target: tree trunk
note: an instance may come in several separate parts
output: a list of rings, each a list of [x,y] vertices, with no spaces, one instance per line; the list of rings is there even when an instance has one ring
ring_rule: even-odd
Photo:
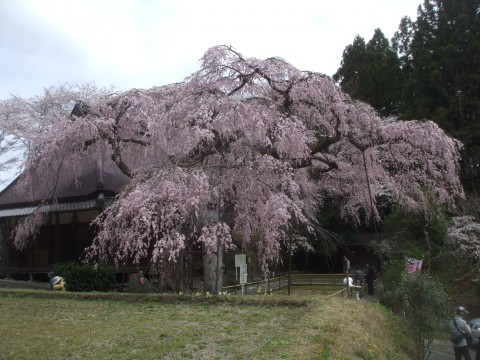
[[[180,250],[179,256],[177,261],[175,265],[175,287],[174,291],[178,293],[180,291],[184,291],[184,250]]]
[[[428,225],[425,225],[423,230],[425,239],[425,242],[427,246],[428,253],[431,254],[432,254],[432,246],[430,241],[428,229]],[[429,273],[430,271],[430,261],[425,261],[428,259],[422,259],[424,260],[424,264],[423,267],[426,273]]]
[[[222,290],[223,284],[224,262],[224,247],[222,244],[219,248],[217,253],[209,253],[211,254],[204,253],[203,257],[204,285],[204,291],[215,295]],[[218,259],[217,254],[219,254]]]

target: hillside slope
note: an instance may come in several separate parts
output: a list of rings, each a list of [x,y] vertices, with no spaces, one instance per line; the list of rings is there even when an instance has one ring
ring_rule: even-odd
[[[325,296],[303,297],[268,295],[215,297],[200,295],[104,293],[65,293],[37,290],[13,289],[0,289],[0,337],[2,341],[2,360],[13,359],[112,359],[258,359],[309,359],[364,359],[407,360],[409,343],[392,316],[378,303],[338,297],[330,298]]]

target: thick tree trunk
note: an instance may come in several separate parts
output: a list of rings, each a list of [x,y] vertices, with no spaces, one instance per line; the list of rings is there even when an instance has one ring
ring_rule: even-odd
[[[219,251],[216,253],[212,253],[208,254],[204,253],[203,259],[204,283],[204,291],[215,295],[222,290],[223,284],[224,262],[224,247],[223,245],[219,247]],[[219,256],[217,257],[218,252]]]
[[[425,225],[423,230],[425,238],[425,240],[429,254],[433,253],[432,252],[432,245],[429,237],[428,226],[429,225]],[[430,261],[427,261],[427,259],[424,259],[424,264],[422,267],[425,272],[428,273],[430,272]]]
[[[184,277],[184,250],[181,250],[176,264],[175,265],[175,287],[174,292],[184,291],[184,281],[183,283]]]

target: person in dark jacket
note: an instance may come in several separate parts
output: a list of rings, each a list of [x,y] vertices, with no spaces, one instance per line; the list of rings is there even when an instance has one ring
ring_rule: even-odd
[[[375,275],[375,271],[373,267],[367,264],[367,272],[365,280],[366,282],[367,287],[367,291],[368,295],[373,296],[374,294],[374,285]]]
[[[477,346],[477,350],[475,360],[480,360],[480,338],[479,336]]]

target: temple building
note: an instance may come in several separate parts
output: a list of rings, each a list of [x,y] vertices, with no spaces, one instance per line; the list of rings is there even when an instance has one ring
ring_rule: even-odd
[[[83,167],[82,175],[78,178],[73,179],[68,176],[59,176],[54,193],[55,202],[47,205],[41,203],[43,194],[33,197],[20,187],[20,176],[0,193],[0,277],[12,278],[22,280],[43,281],[47,273],[53,264],[71,261],[81,261],[86,247],[90,245],[94,237],[94,229],[90,228],[90,223],[112,199],[119,190],[129,182],[129,178],[113,166],[108,172],[98,163],[86,161]],[[12,232],[18,222],[36,210],[40,210],[43,215],[41,228],[35,239],[30,241],[24,250],[17,250],[13,243]]]

